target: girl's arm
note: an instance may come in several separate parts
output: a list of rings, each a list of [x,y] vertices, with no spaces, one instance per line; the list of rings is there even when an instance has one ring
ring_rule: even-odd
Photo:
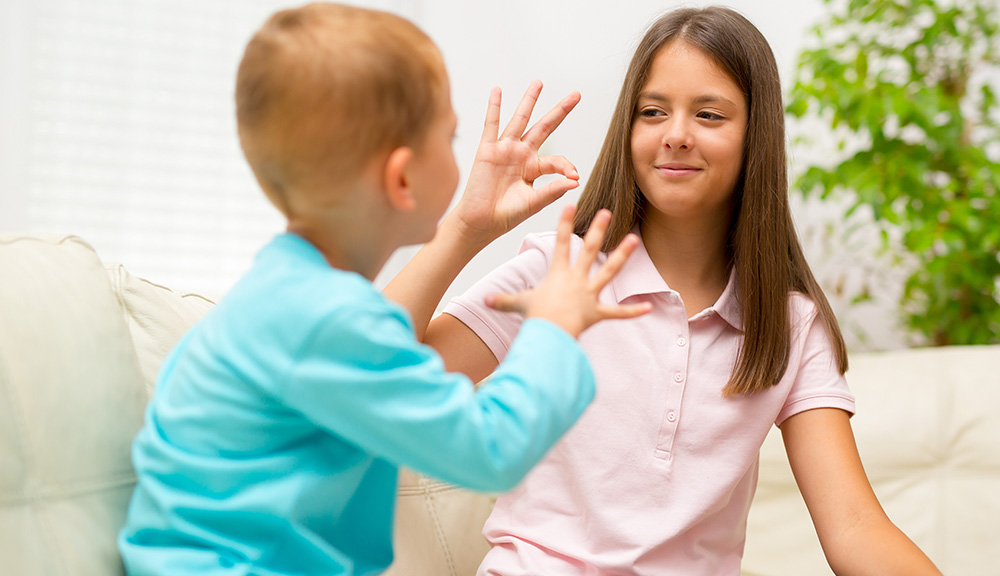
[[[942,574],[918,547],[890,521],[877,499],[863,468],[847,412],[832,407],[803,411],[788,418],[781,426],[782,436],[793,474],[809,511],[828,562],[837,575],[905,576],[938,575]]]
[[[497,368],[498,360],[490,349],[471,328],[453,316],[446,314],[441,314],[431,321],[426,333],[424,342],[436,349],[444,360],[446,369],[450,372],[459,372],[464,374],[474,382],[480,382]]]

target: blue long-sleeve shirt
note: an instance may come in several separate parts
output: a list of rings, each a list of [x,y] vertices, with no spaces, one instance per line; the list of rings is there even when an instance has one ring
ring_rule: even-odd
[[[527,320],[504,362],[477,393],[466,376],[445,372],[440,356],[416,340],[406,311],[382,297],[364,277],[332,268],[312,245],[298,236],[285,233],[262,250],[253,267],[218,306],[186,335],[164,363],[144,426],[134,442],[133,459],[139,480],[118,542],[129,574],[367,575],[382,572],[391,562],[391,533],[397,466],[407,467],[473,489],[496,491],[511,488],[575,421],[593,397],[594,385],[590,366],[574,340],[556,326],[540,320]]]

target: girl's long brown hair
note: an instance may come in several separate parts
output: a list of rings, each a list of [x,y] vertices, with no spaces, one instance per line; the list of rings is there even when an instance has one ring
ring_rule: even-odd
[[[749,113],[743,153],[744,165],[734,191],[734,210],[728,241],[742,311],[744,338],[728,384],[723,391],[728,395],[762,391],[779,382],[788,367],[791,337],[788,296],[794,290],[811,297],[829,334],[841,374],[848,368],[846,347],[831,307],[809,268],[795,232],[789,206],[785,143],[784,114],[779,77],[774,56],[765,38],[744,16],[721,6],[698,9],[680,9],[667,13],[652,24],[637,48],[628,69],[603,147],[579,202],[575,222],[576,233],[582,235],[599,209],[608,207],[614,216],[605,241],[605,250],[615,247],[640,220],[646,203],[635,182],[630,141],[638,95],[647,81],[650,63],[661,48],[677,38],[711,56],[744,92]]]

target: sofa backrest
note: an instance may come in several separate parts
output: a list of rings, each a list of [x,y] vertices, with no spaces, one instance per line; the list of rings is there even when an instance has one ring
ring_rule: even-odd
[[[72,236],[0,236],[0,573],[22,576],[114,575],[123,573],[115,542],[135,480],[129,452],[162,359],[182,334],[212,307],[211,301],[196,295],[178,293],[134,277],[120,266],[105,267],[88,244]],[[848,380],[857,397],[858,414],[852,420],[859,448],[877,495],[893,521],[921,546],[946,574],[995,575],[992,544],[1000,530],[1000,351],[1000,346],[911,350],[853,355]],[[487,547],[479,532],[494,499],[402,471],[398,493],[395,541],[397,562],[389,569],[392,576],[471,576]],[[758,491],[750,513],[744,569],[745,576],[830,575],[803,502],[791,476],[778,433],[774,430],[761,451]]]
[[[134,278],[118,266],[107,270],[89,245],[73,236],[21,236],[0,236],[0,536],[0,572],[21,576],[110,575],[123,573],[115,541],[135,480],[130,458],[131,440],[142,424],[144,408],[163,354],[212,304],[203,298],[181,295]]]

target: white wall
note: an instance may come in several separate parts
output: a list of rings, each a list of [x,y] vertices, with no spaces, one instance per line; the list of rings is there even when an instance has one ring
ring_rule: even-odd
[[[220,295],[244,272],[257,248],[281,228],[281,223],[256,189],[237,147],[231,98],[232,84],[242,46],[269,11],[297,3],[274,0],[99,0],[37,0],[29,4],[14,0],[0,0],[0,170],[5,180],[0,199],[0,232],[49,231],[77,233],[92,243],[105,260],[123,262],[131,271],[171,287]],[[471,165],[491,86],[503,88],[505,121],[525,88],[534,77],[546,83],[537,111],[541,114],[572,89],[582,92],[582,102],[544,147],[543,152],[568,156],[586,180],[602,141],[628,59],[647,25],[661,12],[679,6],[709,4],[637,0],[622,3],[558,0],[511,0],[503,3],[436,0],[386,0],[358,3],[396,11],[416,21],[441,47],[452,79],[453,102],[460,121],[456,149],[463,178]],[[752,20],[772,43],[786,86],[809,27],[821,15],[821,0],[740,0],[726,3]],[[513,255],[526,232],[550,229],[556,221],[560,201],[485,250],[458,279],[447,296],[461,292],[484,273]],[[885,303],[860,312],[831,295],[846,325],[864,319],[858,330],[874,340],[866,344],[849,335],[858,346],[895,347],[901,342]],[[821,233],[811,249],[823,262],[812,261],[819,275],[837,283],[851,263],[838,260]],[[836,217],[828,208],[815,205],[796,209],[803,226],[815,228]],[[382,286],[415,251],[404,249],[391,259],[376,283]],[[576,190],[563,200],[575,202]]]

